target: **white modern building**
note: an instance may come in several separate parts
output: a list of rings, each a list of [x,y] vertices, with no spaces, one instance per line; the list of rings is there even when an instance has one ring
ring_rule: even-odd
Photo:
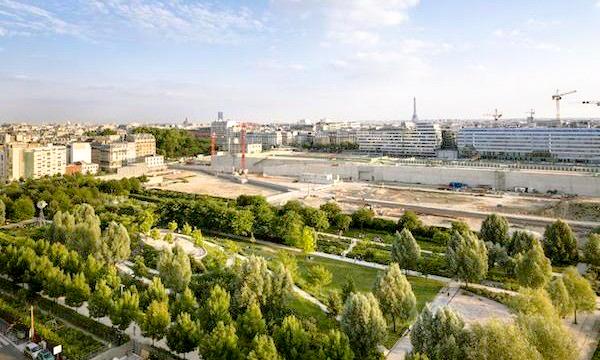
[[[567,162],[577,162],[600,163],[600,128],[532,127],[519,128],[495,127],[493,128],[464,128],[459,130],[457,137],[457,147],[463,153],[470,153],[474,152],[484,157],[511,159],[552,159]]]
[[[91,144],[88,142],[75,142],[67,145],[68,153],[68,163],[83,162],[88,163],[92,163],[91,157],[92,159],[91,150]]]
[[[436,156],[436,151],[440,148],[442,140],[441,128],[437,124],[418,122],[420,123],[406,122],[400,127],[388,127],[377,129],[367,129],[359,130],[356,135],[358,145],[361,152],[391,156],[407,156],[430,157]]]

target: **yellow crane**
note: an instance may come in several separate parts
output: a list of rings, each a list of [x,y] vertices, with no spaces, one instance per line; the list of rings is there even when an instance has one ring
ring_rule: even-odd
[[[556,118],[559,123],[561,123],[560,112],[560,102],[564,96],[576,93],[576,90],[571,91],[562,93],[557,88],[556,93],[557,94],[552,95],[552,100],[556,101]]]

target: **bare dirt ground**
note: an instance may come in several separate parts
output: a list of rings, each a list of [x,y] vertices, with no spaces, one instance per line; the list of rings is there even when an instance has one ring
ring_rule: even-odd
[[[271,196],[280,192],[264,187],[238,183],[231,180],[210,175],[199,172],[187,171],[179,171],[178,173],[163,177],[167,184],[162,186],[151,186],[154,188],[190,193],[204,194],[221,197],[230,198],[235,198],[241,194]]]

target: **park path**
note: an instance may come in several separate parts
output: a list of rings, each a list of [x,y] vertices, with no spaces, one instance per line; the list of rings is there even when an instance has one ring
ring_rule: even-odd
[[[352,239],[350,244],[348,248],[341,253],[341,256],[346,257],[354,248],[358,243],[358,239]]]
[[[151,237],[143,235],[141,237],[142,241],[148,245],[158,250],[162,250],[165,247],[172,248],[177,245],[181,246],[186,253],[200,260],[208,254],[205,249],[195,246],[191,237],[186,235],[175,233],[173,243],[169,243],[165,241],[152,239]],[[294,284],[293,287],[293,291],[301,297],[319,307],[323,312],[328,313],[328,307],[319,300],[307,292],[303,290]],[[203,243],[208,246],[215,247],[224,250],[222,246],[213,243],[205,239]],[[248,258],[240,254],[236,254],[235,257],[242,260],[246,260]],[[233,265],[233,258],[229,258],[227,266]],[[161,233],[166,233],[168,230],[161,229]],[[203,250],[200,252],[197,250],[199,249]]]

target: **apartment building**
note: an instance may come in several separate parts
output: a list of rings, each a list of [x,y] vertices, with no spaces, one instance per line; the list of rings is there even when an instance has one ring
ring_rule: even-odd
[[[156,141],[155,137],[151,134],[147,133],[141,133],[135,134],[128,135],[128,140],[134,143],[135,145],[136,161],[143,161],[144,158],[148,156],[152,156],[156,155]]]
[[[49,145],[24,149],[23,154],[23,169],[25,178],[39,178],[45,176],[61,175],[65,173],[67,162],[67,150],[65,146],[59,145],[47,144]]]
[[[92,143],[92,162],[98,164],[103,171],[112,172],[127,164],[131,156],[132,147],[130,146],[128,142],[110,142],[108,143]],[[135,150],[135,145],[132,149]]]
[[[379,154],[390,156],[407,156],[430,157],[436,156],[436,151],[440,148],[442,140],[441,130],[439,125],[430,123],[418,123],[406,122],[400,127],[387,127],[376,129],[365,129],[357,131],[356,138],[359,146],[359,150],[366,153]]]
[[[262,149],[270,149],[282,146],[283,141],[283,137],[281,131],[273,131],[271,132],[254,132],[246,134],[246,141],[249,143],[259,143],[262,145]]]
[[[230,121],[219,120],[211,123],[211,134],[215,135],[216,144],[220,151],[230,151],[229,147],[232,139],[237,131],[238,126],[236,122]]]
[[[483,157],[506,159],[518,159],[527,160],[546,159],[571,162],[600,163],[600,128],[532,127],[519,128],[495,127],[493,128],[464,128],[459,130],[457,137],[457,147],[461,153],[476,153]]]

